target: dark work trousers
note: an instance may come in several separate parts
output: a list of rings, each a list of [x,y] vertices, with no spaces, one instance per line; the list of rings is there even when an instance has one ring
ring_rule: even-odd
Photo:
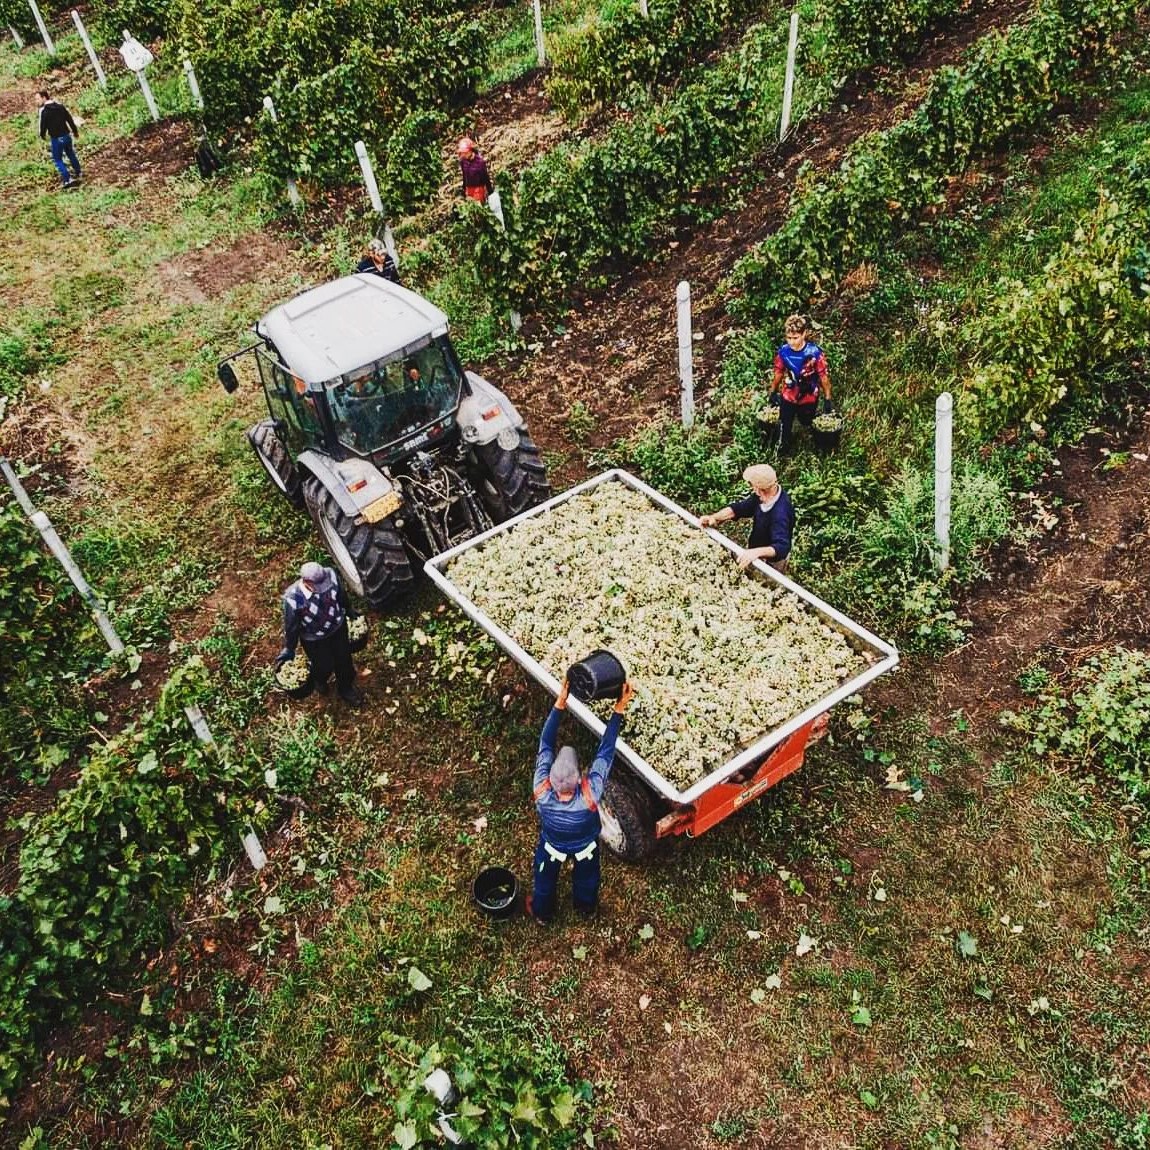
[[[311,668],[314,685],[322,689],[334,672],[338,690],[342,694],[350,690],[355,683],[356,675],[350,649],[346,618],[338,629],[329,636],[312,640],[305,637],[301,640]]]
[[[791,402],[780,398],[780,433],[779,450],[780,454],[785,453],[791,446],[793,425],[796,418],[805,427],[810,427],[816,415],[818,406],[817,400],[800,404]]]
[[[554,848],[556,853],[573,860],[572,887],[573,904],[576,910],[586,914],[593,913],[597,908],[601,881],[600,848],[596,839],[574,851],[560,851]],[[541,834],[535,851],[532,913],[540,920],[549,923],[555,914],[557,883],[565,858],[554,858]]]

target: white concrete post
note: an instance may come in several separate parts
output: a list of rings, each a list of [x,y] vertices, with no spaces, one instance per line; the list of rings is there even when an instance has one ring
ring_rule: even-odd
[[[21,50],[25,47],[24,41],[17,30],[13,25],[9,24],[8,26],[8,30],[18,51]]]
[[[286,182],[289,200],[293,207],[297,208],[301,207],[303,202],[294,178],[289,176]],[[271,95],[266,95],[263,99],[263,106],[273,124],[278,123],[278,117]]]
[[[182,63],[182,67],[193,101],[199,109],[203,110],[205,106],[191,59],[185,58]]]
[[[792,11],[790,18],[789,38],[783,99],[780,126],[780,141],[786,138],[790,125],[794,87],[795,68],[797,52],[799,15],[797,11]]]
[[[648,0],[638,0],[639,11],[644,18],[648,18],[649,16]]]
[[[487,205],[502,227],[506,232],[506,225],[502,207],[500,194],[497,189],[489,194],[487,201]]]
[[[372,164],[363,141],[356,141],[355,150],[365,185],[373,209],[381,218],[385,216],[384,207]],[[385,219],[383,229],[382,242],[395,264],[399,268],[399,257],[392,230]]]
[[[681,416],[683,427],[689,431],[694,421],[693,369],[693,343],[690,290],[688,281],[680,281],[676,290],[679,373],[681,386]]]
[[[136,75],[147,106],[154,122],[160,121],[160,113],[155,99],[146,76],[145,70],[141,69]]]
[[[945,391],[936,399],[935,472],[935,533],[937,548],[936,559],[939,570],[944,572],[950,565],[950,534],[951,512],[953,403],[951,394]]]
[[[99,86],[103,88],[107,87],[107,79],[97,54],[94,49],[81,17],[77,9],[71,9],[71,16],[79,34],[96,75]]]
[[[363,141],[356,141],[355,150],[361,170],[362,175],[372,207],[377,214],[384,215],[384,208],[372,165]]]
[[[249,830],[245,833],[241,833],[241,841],[247,855],[254,869],[258,871],[267,865],[267,857],[254,830]]]
[[[47,28],[40,11],[35,0],[28,0],[32,12],[43,42],[46,49],[50,55],[56,55],[56,48]]]
[[[534,32],[538,63],[538,68],[546,67],[546,55],[541,6],[541,0],[533,0]]]

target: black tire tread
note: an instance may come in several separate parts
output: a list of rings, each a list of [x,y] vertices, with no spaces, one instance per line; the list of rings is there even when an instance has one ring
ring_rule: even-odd
[[[494,496],[484,488],[483,494],[495,521],[502,522],[550,498],[552,490],[539,450],[526,431],[520,431],[519,445],[515,450],[507,451],[494,442],[477,450],[485,477],[495,489]]]
[[[613,818],[618,822],[624,837],[623,850],[611,852],[624,861],[637,863],[653,852],[657,841],[654,815],[650,800],[644,787],[615,767],[609,777],[599,804],[607,808]]]
[[[304,497],[309,511],[318,528],[321,518],[326,519],[335,529],[352,557],[364,586],[364,598],[372,608],[383,609],[412,589],[414,582],[414,573],[402,538],[391,518],[374,523],[357,524],[344,513],[333,496],[315,476],[309,476],[304,483]]]
[[[249,443],[263,463],[270,466],[279,477],[283,485],[281,493],[296,508],[304,508],[303,481],[284,444],[276,432],[273,419],[265,419],[248,428],[247,435]]]

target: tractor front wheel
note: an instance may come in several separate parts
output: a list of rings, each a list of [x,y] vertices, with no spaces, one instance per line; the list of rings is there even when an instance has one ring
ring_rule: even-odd
[[[302,508],[304,504],[301,476],[291,459],[283,442],[276,432],[273,419],[265,419],[248,429],[247,438],[257,457],[273,483],[283,496],[296,508]]]
[[[316,477],[309,475],[303,486],[304,500],[328,551],[350,590],[376,609],[383,609],[411,589],[414,581],[410,561],[402,539],[390,517],[375,523],[358,524],[343,512],[335,498]]]
[[[599,803],[599,809],[602,825],[600,840],[607,849],[625,861],[638,862],[652,852],[656,843],[655,820],[650,800],[644,787],[636,780],[616,766],[609,778]]]
[[[479,491],[486,507],[495,522],[503,522],[551,497],[551,489],[546,470],[537,447],[525,431],[520,431],[518,447],[508,450],[494,442],[475,448],[480,475]]]

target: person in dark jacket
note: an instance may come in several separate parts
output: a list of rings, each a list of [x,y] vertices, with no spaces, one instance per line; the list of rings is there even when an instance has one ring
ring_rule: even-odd
[[[340,698],[353,707],[363,703],[363,693],[355,686],[356,673],[351,654],[347,624],[349,610],[346,595],[335,571],[314,562],[307,562],[301,567],[299,580],[286,589],[283,595],[283,648],[275,661],[277,666],[294,658],[298,642],[302,643],[311,668],[313,683],[319,691],[324,692],[333,673]]]
[[[601,874],[598,839],[602,826],[598,806],[613,764],[615,748],[624,713],[634,693],[630,683],[625,683],[587,775],[582,775],[574,748],[563,745],[556,754],[555,745],[559,725],[567,704],[568,685],[565,679],[541,734],[533,782],[535,802],[540,824],[540,834],[534,857],[533,890],[527,899],[527,911],[539,924],[551,923],[556,910],[556,890],[560,871],[569,856],[573,861],[572,894],[575,910],[585,916],[592,916],[598,908]]]
[[[458,143],[457,150],[461,170],[464,195],[482,204],[486,204],[488,197],[494,190],[485,159],[478,151],[474,141],[464,136]]]
[[[700,517],[700,526],[711,527],[736,519],[753,518],[753,524],[747,548],[738,553],[737,561],[744,570],[756,559],[764,559],[777,570],[784,571],[791,550],[794,526],[794,509],[789,495],[780,487],[774,467],[764,464],[749,466],[743,473],[743,478],[752,488],[751,494],[714,513]]]
[[[789,448],[795,419],[809,428],[817,413],[821,392],[824,412],[833,410],[830,380],[825,356],[819,345],[810,340],[811,324],[808,317],[795,314],[785,320],[785,342],[777,349],[769,399],[770,404],[781,406],[779,453],[784,454]]]
[[[359,262],[356,269],[356,273],[371,273],[376,274],[389,281],[397,284],[402,283],[395,263],[382,241],[377,238],[372,238],[369,243],[363,257]]]
[[[53,163],[60,175],[63,187],[68,188],[80,180],[82,172],[73,144],[73,136],[78,136],[78,129],[72,116],[66,107],[53,99],[47,91],[41,89],[39,96],[41,103],[39,118],[39,134],[41,139],[49,138]],[[72,167],[71,173],[65,163],[65,156]]]

